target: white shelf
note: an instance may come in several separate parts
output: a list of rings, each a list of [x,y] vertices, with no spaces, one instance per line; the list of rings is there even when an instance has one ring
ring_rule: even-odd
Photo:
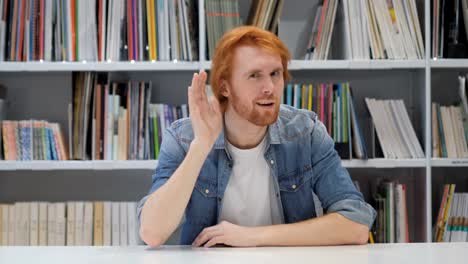
[[[119,161],[107,160],[85,161],[78,161],[75,160],[71,161],[0,161],[0,171],[30,170],[39,171],[62,170],[154,170],[157,164],[157,160],[139,160]]]
[[[422,69],[426,66],[424,60],[364,60],[360,61],[340,60],[314,61],[294,60],[290,63],[290,69],[295,70],[322,69],[347,69],[351,70],[356,69],[370,69],[368,70],[377,69]]]
[[[342,69],[349,70],[364,70],[387,69],[421,69],[425,68],[425,60],[364,60],[360,61],[342,60],[309,61],[303,60],[292,60],[289,65],[289,70],[338,70]],[[211,61],[201,63],[203,69],[208,70],[211,68]]]
[[[198,71],[200,64],[199,62],[188,62],[182,61],[178,62],[168,61],[160,61],[150,62],[145,62],[0,62],[0,72],[41,72],[52,71],[56,72],[71,71]]]
[[[468,68],[468,59],[433,59],[429,61],[432,68]]]
[[[72,161],[0,161],[0,171],[29,170],[47,171],[50,170],[132,170],[136,169],[145,170],[154,170],[157,165],[157,160],[138,160],[118,161],[108,160],[80,161],[74,160]],[[380,159],[360,160],[355,159],[351,160],[342,160],[342,165],[347,168],[410,168],[425,167],[426,165],[424,159]],[[467,164],[468,166],[468,160],[466,160]]]
[[[358,160],[360,159],[346,160],[342,160],[343,167],[350,168],[422,168],[426,167],[426,159],[390,159],[378,158],[380,159]]]
[[[149,62],[144,62],[0,62],[0,72],[46,72],[50,71],[55,72],[80,71],[197,71],[201,68],[208,70],[211,68],[211,62],[187,62],[181,61],[177,62],[167,61],[161,61]],[[292,60],[289,66],[289,70],[329,70],[340,69],[357,70],[362,69],[366,70],[379,69],[423,69],[425,65],[423,60],[380,60],[358,61],[338,60],[316,61]],[[468,60],[465,64],[468,68]]]
[[[468,159],[464,158],[465,159],[461,158],[457,159],[458,158],[452,159],[454,158],[433,158],[432,157],[431,162],[432,167],[468,167]]]

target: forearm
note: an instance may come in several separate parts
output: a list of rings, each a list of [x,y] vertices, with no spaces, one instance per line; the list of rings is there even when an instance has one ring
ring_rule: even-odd
[[[178,168],[165,184],[149,196],[142,209],[141,215],[140,236],[149,246],[157,246],[163,244],[169,237],[177,227],[183,216],[184,212],[194,188],[195,183],[200,171],[209,151],[208,147],[192,142],[185,158]]]
[[[290,224],[276,225],[260,227],[255,228],[255,239],[258,239],[255,244],[259,246],[307,246],[330,245],[355,244],[366,244],[368,236],[368,226],[354,222],[337,213],[331,213],[320,217]]]

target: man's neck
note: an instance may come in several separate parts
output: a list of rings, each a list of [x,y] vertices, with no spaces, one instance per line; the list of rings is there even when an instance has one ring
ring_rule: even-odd
[[[247,120],[240,117],[231,109],[228,109],[224,115],[224,122],[225,136],[229,143],[238,148],[243,149],[248,149],[256,147],[263,139],[265,137],[268,127],[266,126],[258,126],[251,123]]]

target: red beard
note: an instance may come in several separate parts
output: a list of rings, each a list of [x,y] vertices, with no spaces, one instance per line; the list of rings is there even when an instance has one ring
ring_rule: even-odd
[[[258,126],[267,126],[274,123],[277,119],[279,114],[280,103],[278,98],[273,95],[268,96],[270,97],[264,98],[256,99],[250,103],[250,106],[244,103],[233,93],[231,99],[232,99],[231,103],[234,109],[238,115],[252,123]],[[270,106],[263,106],[256,104],[261,100],[268,100],[274,101],[274,104]]]

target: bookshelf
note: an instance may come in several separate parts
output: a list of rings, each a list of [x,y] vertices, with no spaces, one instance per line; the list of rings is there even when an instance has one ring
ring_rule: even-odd
[[[311,23],[309,16],[313,16],[312,8],[318,1],[288,0],[284,7],[279,28],[279,35],[286,43],[294,55],[290,67],[294,82],[350,82],[354,93],[358,117],[362,121],[365,138],[371,138],[370,125],[371,121],[364,102],[365,97],[384,99],[403,99],[419,140],[425,153],[425,159],[395,159],[343,160],[341,164],[348,169],[353,179],[362,182],[364,196],[369,199],[370,191],[368,185],[378,179],[397,180],[408,185],[408,201],[410,236],[412,242],[432,241],[432,227],[440,202],[443,182],[450,179],[450,174],[455,174],[458,182],[468,182],[463,176],[468,167],[468,159],[431,158],[431,102],[440,99],[446,103],[456,97],[456,77],[459,72],[468,72],[468,59],[436,59],[431,58],[430,39],[427,32],[431,32],[430,0],[416,0],[425,46],[425,58],[420,60],[340,60],[339,47],[332,45],[332,59],[325,61],[304,61],[299,54],[306,44]],[[72,100],[73,72],[108,72],[111,80],[141,80],[153,82],[151,102],[178,104],[187,103],[186,88],[190,83],[192,73],[201,69],[210,70],[211,64],[206,55],[207,51],[204,0],[198,2],[199,44],[200,60],[191,62],[179,61],[91,62],[0,62],[0,82],[8,88],[7,118],[12,120],[31,119],[44,119],[60,123],[63,132],[68,136],[68,105]],[[157,165],[157,160],[111,161],[74,161],[0,161],[0,202],[31,201],[41,200],[48,201],[89,200],[138,201],[148,190],[151,184],[151,175]],[[239,0],[240,16],[245,21],[252,0]],[[332,38],[338,43],[342,40],[338,34]],[[342,18],[338,12],[336,23],[340,25]],[[453,92],[446,89],[453,87]]]
[[[25,161],[21,162],[11,161],[2,161],[0,167],[0,171],[13,171],[22,170],[43,171],[66,170],[94,170],[98,171],[113,170],[153,170],[157,165],[157,160],[139,160],[123,161],[101,160],[79,161],[74,160],[58,161],[45,161],[40,160],[36,161]]]
[[[177,62],[156,61],[152,62],[143,62],[137,61],[139,62],[26,62],[28,63],[20,62],[2,62],[0,65],[0,72],[65,72],[88,71],[104,71],[108,72],[113,71],[197,71],[200,67],[200,62],[187,62],[183,61]]]
[[[24,170],[41,171],[64,170],[132,170],[136,169],[145,170],[153,170],[158,165],[157,160],[132,160],[124,161],[102,160],[78,161],[74,160],[58,161],[48,161],[37,160],[33,161],[0,161],[0,171],[9,171]],[[425,159],[391,159],[377,158],[379,159],[360,160],[356,159],[350,160],[342,160],[342,165],[347,168],[424,168],[426,165]],[[468,163],[468,160],[458,159],[453,160],[439,159],[440,160],[434,159],[433,162],[439,166],[448,166],[451,164],[461,164]]]

